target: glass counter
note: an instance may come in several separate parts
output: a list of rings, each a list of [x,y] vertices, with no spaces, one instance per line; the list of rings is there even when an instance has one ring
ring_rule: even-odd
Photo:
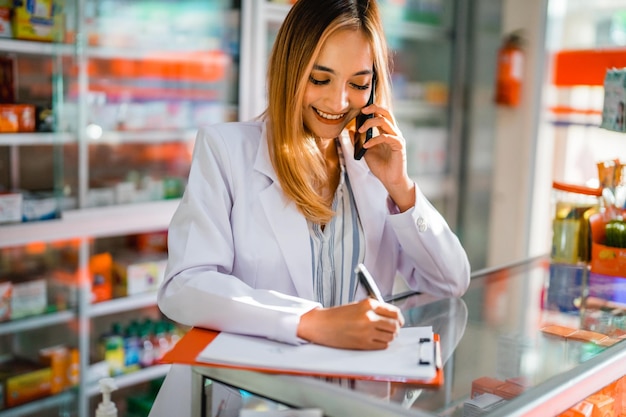
[[[475,415],[520,416],[588,415],[568,413],[575,408],[601,409],[603,415],[619,416],[626,412],[626,377],[626,351],[624,342],[626,305],[611,298],[623,284],[620,278],[590,277],[586,268],[552,264],[544,256],[501,268],[474,273],[468,292],[460,299],[438,299],[420,294],[403,294],[391,301],[402,309],[408,326],[430,325],[441,336],[444,365],[444,384],[435,388],[375,381],[327,380],[318,378],[277,375],[204,366],[193,367],[194,407],[196,416],[211,415],[210,390],[214,382],[237,388],[246,395],[251,394],[294,408],[318,408],[327,416],[471,416]]]

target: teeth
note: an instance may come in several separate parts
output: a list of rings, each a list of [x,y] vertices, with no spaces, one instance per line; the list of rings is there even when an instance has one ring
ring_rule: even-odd
[[[345,115],[345,113],[337,115],[333,115],[331,114],[325,113],[317,109],[315,109],[318,114],[322,117],[326,119],[333,120],[337,120],[341,118]]]

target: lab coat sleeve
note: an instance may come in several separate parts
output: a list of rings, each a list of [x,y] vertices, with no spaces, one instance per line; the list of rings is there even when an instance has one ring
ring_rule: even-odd
[[[314,302],[269,290],[256,289],[246,283],[244,277],[233,276],[232,271],[236,255],[233,248],[233,237],[229,218],[234,196],[231,178],[231,161],[225,140],[217,129],[207,128],[200,131],[197,138],[186,191],[171,221],[168,236],[168,263],[164,280],[158,292],[158,305],[162,312],[171,319],[185,325],[258,336],[295,344],[304,342],[297,337],[297,328],[301,315],[320,305]]]
[[[414,207],[402,213],[398,211],[394,203],[389,198],[388,205],[390,210],[389,221],[399,241],[401,250],[398,269],[406,279],[409,287],[422,292],[438,296],[451,297],[458,297],[464,294],[470,283],[470,266],[467,255],[458,238],[452,231],[445,220],[426,198],[416,184],[415,188],[416,200]]]

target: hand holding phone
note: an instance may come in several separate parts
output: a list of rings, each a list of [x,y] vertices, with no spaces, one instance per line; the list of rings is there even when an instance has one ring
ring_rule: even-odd
[[[374,114],[367,114],[360,113],[356,118],[356,127],[354,149],[354,159],[359,160],[364,156],[366,150],[363,146],[363,144],[370,140],[373,135],[373,128],[368,128],[364,135],[358,131],[365,121],[371,118],[373,118]],[[374,75],[372,82],[372,86],[371,93],[366,106],[368,106],[374,103],[375,95],[375,83],[376,79]]]

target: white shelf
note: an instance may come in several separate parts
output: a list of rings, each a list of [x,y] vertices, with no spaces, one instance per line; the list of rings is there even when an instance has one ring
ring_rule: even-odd
[[[74,53],[74,46],[70,44],[63,44],[31,41],[12,39],[0,39],[0,50],[4,52],[11,52],[24,54],[41,55],[70,55]]]
[[[4,322],[0,322],[0,335],[12,334],[29,330],[41,328],[69,322],[75,319],[76,315],[74,311],[70,310],[60,312],[41,315]]]
[[[177,142],[188,142],[193,140],[197,132],[197,129],[191,129],[189,130],[153,131],[114,131],[104,132],[101,138],[97,139],[91,139],[91,144],[108,143],[106,144],[125,143],[154,143]]]
[[[50,145],[72,143],[76,141],[75,135],[68,133],[2,133],[0,136],[0,146],[21,146],[44,145]]]
[[[43,410],[70,404],[76,398],[75,391],[69,390],[56,395],[33,401],[19,406],[4,410],[0,410],[0,415],[3,417],[17,417],[26,416],[35,413],[39,413]],[[76,407],[72,404],[66,408],[71,411]]]
[[[115,383],[119,389],[121,389],[162,377],[166,375],[172,365],[167,364],[162,365],[157,365],[146,368],[124,375],[115,377]],[[87,396],[93,396],[100,395],[99,387],[97,383],[93,383],[88,386],[87,391]]]
[[[151,293],[141,294],[92,304],[89,308],[87,315],[91,318],[139,309],[156,305],[157,294],[153,292]]]
[[[7,225],[0,227],[0,247],[20,246],[32,242],[44,241],[48,242],[65,240],[75,238],[95,238],[163,230],[167,228],[179,201],[179,199],[153,202],[84,209],[63,212],[61,219]]]

